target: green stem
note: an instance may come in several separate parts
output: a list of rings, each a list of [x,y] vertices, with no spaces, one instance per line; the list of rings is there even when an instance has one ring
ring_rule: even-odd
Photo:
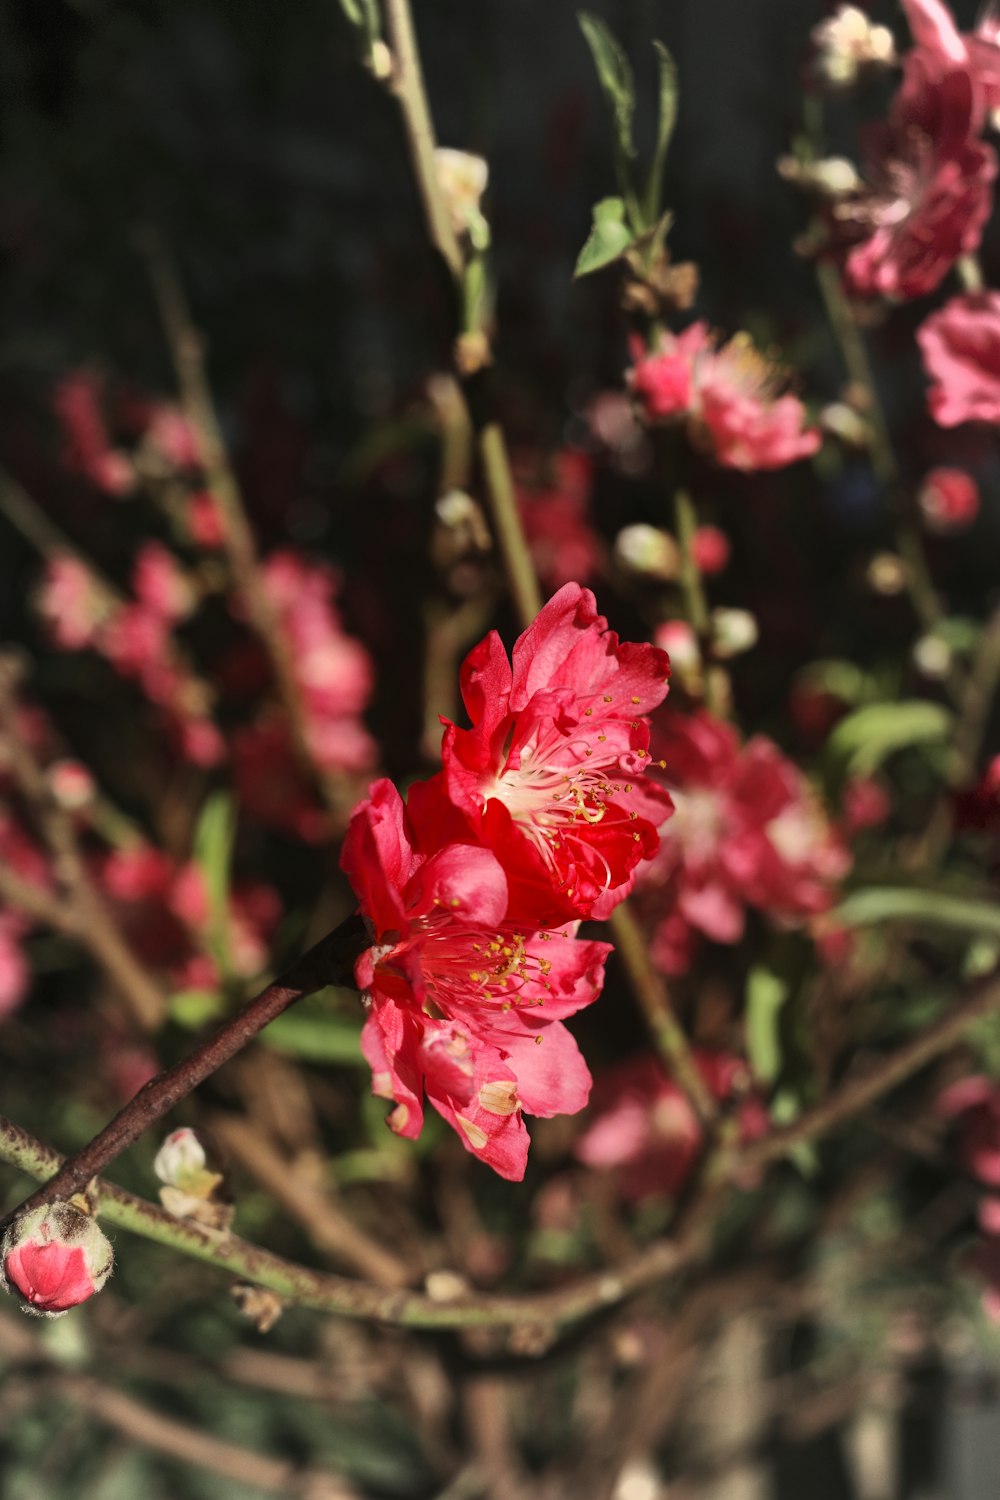
[[[695,1062],[685,1034],[676,1016],[664,979],[652,964],[646,939],[628,903],[623,901],[614,911],[609,920],[617,951],[628,973],[632,988],[639,1002],[652,1038],[669,1072],[687,1096],[703,1124],[711,1124],[717,1112],[713,1095]]]
[[[730,704],[730,689],[728,675],[722,666],[712,661],[713,645],[710,615],[702,575],[695,556],[694,540],[697,529],[697,514],[693,500],[686,489],[679,487],[674,492],[675,523],[681,559],[680,581],[686,616],[697,638],[705,672],[705,702],[710,711],[718,717],[727,717]]]

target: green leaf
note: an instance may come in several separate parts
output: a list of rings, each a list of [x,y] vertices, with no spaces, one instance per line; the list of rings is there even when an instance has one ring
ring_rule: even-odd
[[[587,12],[578,12],[578,20],[593,57],[599,80],[613,113],[618,150],[628,160],[636,155],[632,134],[632,122],[635,104],[635,94],[633,76],[627,57],[614,35],[603,20]]]
[[[291,1012],[278,1017],[262,1033],[263,1042],[275,1050],[311,1063],[364,1065],[359,1043],[360,1027],[342,1018],[313,1018]]]
[[[659,101],[658,131],[647,191],[647,220],[653,223],[659,214],[663,171],[667,150],[675,128],[678,108],[678,79],[676,65],[670,52],[662,42],[654,39],[653,45],[657,53],[659,77],[658,97]]]
[[[746,1035],[749,1061],[755,1077],[765,1084],[773,1084],[781,1071],[782,1051],[780,1032],[780,1012],[789,995],[788,985],[782,978],[768,969],[758,966],[751,970],[748,978],[746,1000]]]
[[[380,18],[376,0],[340,0],[341,7],[348,21],[363,34],[366,41],[370,43],[380,35]]]
[[[923,700],[905,700],[900,702],[869,704],[854,711],[838,723],[828,742],[827,751],[835,759],[845,763],[850,775],[863,776],[871,774],[892,754],[907,747],[940,743],[952,735],[954,717],[951,711],[942,705]]]
[[[620,196],[600,200],[593,208],[593,223],[591,232],[577,260],[574,276],[579,277],[592,273],[617,260],[632,243],[634,237],[624,221],[625,205]]]
[[[177,992],[171,996],[168,1003],[170,1018],[177,1024],[186,1029],[197,1030],[209,1022],[217,1019],[223,1014],[225,1007],[224,997],[217,991],[195,988]]]
[[[967,935],[1000,937],[1000,905],[994,902],[952,895],[940,891],[917,888],[870,887],[852,892],[831,914],[833,919],[847,926],[865,926],[894,921],[907,921],[949,929]]]
[[[770,1112],[773,1123],[777,1126],[792,1124],[802,1112],[802,1102],[797,1093],[790,1089],[782,1089],[771,1101]],[[788,1157],[804,1177],[814,1176],[819,1168],[819,1160],[814,1143],[802,1141],[795,1144],[788,1150]]]
[[[229,896],[230,868],[236,829],[236,817],[233,799],[227,791],[217,791],[209,797],[201,813],[194,836],[193,857],[204,878],[209,909],[208,940],[211,951],[225,974],[231,971],[229,956]]]

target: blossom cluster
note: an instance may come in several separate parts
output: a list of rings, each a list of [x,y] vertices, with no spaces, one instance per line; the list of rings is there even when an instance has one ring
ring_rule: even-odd
[[[387,1122],[396,1133],[413,1139],[422,1127],[424,1096],[453,1127],[466,1148],[511,1181],[523,1177],[529,1143],[523,1116],[578,1112],[588,1099],[591,1076],[563,1020],[598,997],[608,945],[576,936],[580,919],[606,916],[630,889],[641,861],[657,853],[660,826],[672,810],[669,795],[649,778],[649,713],[666,695],[670,667],[666,653],[651,645],[620,642],[581,585],[568,582],[551,598],[508,656],[494,631],[466,658],[460,682],[470,728],[445,723],[441,772],[410,787],[406,806],[390,781],[378,781],[351,820],[341,858],[371,929],[372,943],[359,960],[355,974],[369,1006],[361,1043],[373,1071],[373,1092],[395,1102]]]

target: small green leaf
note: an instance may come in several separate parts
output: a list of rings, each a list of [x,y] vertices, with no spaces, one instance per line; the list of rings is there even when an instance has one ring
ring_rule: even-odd
[[[780,1013],[789,993],[787,983],[772,971],[762,967],[754,967],[749,974],[746,998],[746,1035],[749,1061],[755,1077],[765,1084],[773,1084],[781,1071],[782,1055],[780,1032]]]
[[[618,149],[625,158],[630,159],[636,155],[632,134],[632,122],[635,104],[635,94],[633,76],[627,57],[614,35],[603,20],[587,12],[579,12],[577,18],[592,54],[600,83],[612,109]]]
[[[225,1010],[225,999],[219,992],[205,989],[188,989],[174,993],[168,1001],[170,1018],[177,1024],[186,1029],[197,1030],[211,1021],[219,1018]]]
[[[294,1010],[284,1013],[271,1022],[262,1034],[262,1041],[275,1050],[314,1063],[364,1066],[364,1062],[359,1043],[361,1022],[343,1016]]]
[[[229,898],[230,868],[236,829],[236,816],[234,803],[230,793],[218,790],[208,798],[200,815],[193,842],[193,857],[204,878],[209,911],[207,937],[209,948],[224,974],[229,975],[232,968],[229,952]]]
[[[633,242],[633,234],[624,222],[625,206],[620,196],[602,200],[594,206],[591,232],[578,258],[574,273],[576,278],[592,273],[617,260]]]
[[[950,929],[967,935],[1000,937],[1000,905],[993,902],[952,895],[940,891],[916,888],[870,887],[852,892],[831,914],[833,919],[847,926],[865,926],[894,921],[907,921]]]
[[[651,223],[655,221],[659,213],[663,171],[667,150],[675,128],[678,108],[678,79],[676,65],[671,54],[664,44],[654,38],[653,45],[657,53],[659,77],[659,113],[657,137],[647,191],[647,220]]]
[[[856,776],[870,775],[893,753],[912,746],[934,744],[948,740],[953,730],[954,717],[951,711],[942,705],[923,700],[906,700],[901,702],[870,704],[857,709],[838,723],[828,742],[828,753],[836,760],[845,763],[849,774]]]

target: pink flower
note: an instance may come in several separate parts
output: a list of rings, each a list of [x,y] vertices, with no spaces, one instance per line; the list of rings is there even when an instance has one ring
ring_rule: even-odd
[[[771,741],[760,735],[741,746],[735,731],[703,710],[686,718],[674,714],[664,719],[656,744],[667,756],[667,779],[675,804],[675,815],[664,836],[661,852],[640,874],[641,904],[655,928],[652,953],[666,972],[684,972],[689,965],[697,933],[723,944],[735,943],[743,936],[746,908],[756,908],[777,924],[793,926],[826,909],[833,903],[836,885],[850,867],[850,858],[800,772]]]
[[[2,1263],[0,1282],[6,1290],[20,1295],[27,1311],[49,1317],[57,1316],[86,1300],[103,1286],[111,1272],[113,1261],[111,1245],[94,1220],[68,1203],[54,1203],[15,1217],[4,1235],[0,1252]]]
[[[326,769],[369,770],[374,760],[375,746],[359,719],[371,693],[373,673],[369,656],[361,644],[344,633],[333,603],[336,578],[331,568],[309,562],[288,549],[271,555],[263,567],[263,580],[289,644],[292,668],[297,678],[307,716],[306,733],[317,764]]]
[[[132,585],[137,601],[151,613],[168,625],[175,624],[190,614],[194,601],[190,585],[184,577],[174,556],[161,543],[149,542],[141,547],[135,562]]]
[[[552,483],[538,486],[520,484],[518,488],[518,506],[536,569],[545,586],[554,590],[573,580],[592,578],[599,568],[602,556],[602,543],[592,524],[590,505],[593,462],[584,454],[571,450],[565,450],[554,457]]]
[[[974,521],[979,509],[979,491],[975,480],[963,471],[940,466],[927,474],[918,493],[918,504],[928,528],[934,532],[945,533],[963,530]]]
[[[695,323],[678,336],[663,332],[658,351],[647,355],[638,344],[632,345],[636,362],[628,380],[650,422],[685,419],[692,442],[721,465],[747,471],[779,468],[817,452],[822,439],[818,429],[804,427],[805,407],[795,396],[780,393],[785,376],[779,367],[754,348],[747,334],[738,334],[720,348],[704,323]]]
[[[213,496],[209,492],[201,491],[193,494],[188,498],[186,520],[192,541],[198,546],[207,549],[216,549],[223,545],[225,538],[225,528],[221,512]]]
[[[126,494],[135,484],[134,468],[125,454],[111,447],[100,404],[100,380],[93,371],[81,370],[66,377],[56,385],[53,403],[67,438],[67,459],[70,465],[106,493],[118,496]]]
[[[575,1154],[587,1167],[617,1170],[623,1195],[631,1201],[658,1194],[674,1197],[682,1190],[701,1152],[704,1132],[693,1108],[680,1086],[665,1074],[657,1060],[648,1056],[624,1063],[597,1080],[592,1107],[593,1120],[575,1147]],[[716,1099],[723,1101],[742,1094],[740,1121],[742,1139],[749,1140],[766,1130],[767,1116],[758,1098],[749,1094],[751,1079],[745,1061],[731,1053],[695,1052],[694,1061]]]
[[[1000,292],[986,292],[955,297],[927,319],[917,333],[926,369],[932,383],[928,398],[931,413],[940,426],[951,427],[967,421],[1000,422]]]
[[[361,1045],[373,1071],[373,1093],[396,1102],[387,1122],[397,1134],[414,1139],[422,1127],[424,1095],[456,1131],[466,1148],[511,1181],[524,1175],[528,1143],[522,1112],[546,1116],[579,1111],[589,1098],[590,1074],[562,1019],[595,1000],[600,991],[608,944],[575,940],[570,931],[538,931],[510,906],[507,877],[493,852],[467,844],[435,844],[429,855],[419,851],[400,796],[390,781],[380,780],[353,815],[340,859],[372,930],[373,944],[356,963],[356,978],[370,1005]]]
[[[44,575],[36,597],[36,606],[56,646],[64,650],[79,650],[94,643],[100,624],[106,611],[99,589],[90,568],[69,554],[55,554],[47,562]]]
[[[996,174],[996,153],[974,137],[982,121],[978,97],[968,70],[960,66],[944,72],[925,51],[917,51],[907,56],[902,83],[886,123],[871,130],[867,187],[854,197],[838,202],[831,208],[837,241],[845,248],[844,267],[849,289],[862,295],[904,299],[925,295],[936,287],[961,255],[976,250],[992,205],[992,184]]]
[[[984,5],[973,33],[960,33],[950,12],[941,0],[902,0],[914,41],[925,54],[934,59],[943,72],[955,67],[967,69],[987,111],[996,111],[1000,105],[1000,31],[996,4]]]
[[[151,413],[146,435],[173,469],[182,472],[199,468],[202,462],[197,437],[180,407],[168,402],[156,403]]]
[[[469,654],[461,671],[462,695],[472,728],[446,724],[440,776],[411,790],[410,811],[422,829],[439,826],[454,808],[451,837],[483,844],[497,852],[510,876],[532,891],[536,921],[547,924],[590,915],[606,915],[630,887],[636,865],[658,848],[657,826],[670,814],[669,797],[643,775],[648,763],[649,726],[645,716],[666,695],[670,664],[664,652],[648,644],[621,643],[597,611],[593,594],[570,582],[554,595],[514,646],[512,663],[495,631]]]

